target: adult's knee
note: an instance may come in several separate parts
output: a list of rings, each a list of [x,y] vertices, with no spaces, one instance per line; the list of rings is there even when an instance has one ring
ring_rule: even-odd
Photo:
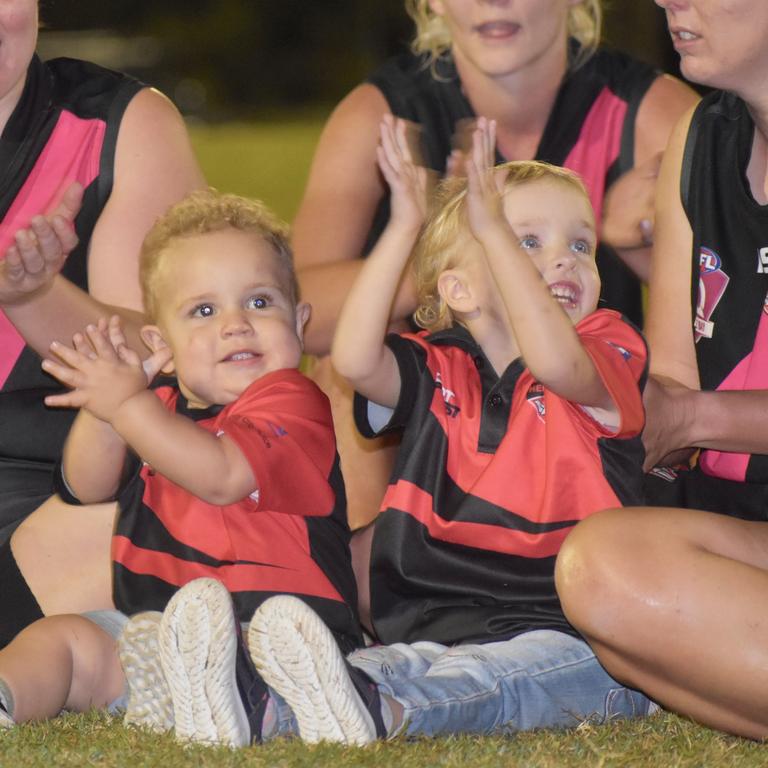
[[[574,627],[590,641],[606,641],[621,632],[629,615],[637,615],[637,606],[633,604],[643,585],[643,547],[637,545],[638,512],[626,509],[613,509],[598,513],[579,523],[566,539],[557,558],[555,573],[556,587],[565,615]]]

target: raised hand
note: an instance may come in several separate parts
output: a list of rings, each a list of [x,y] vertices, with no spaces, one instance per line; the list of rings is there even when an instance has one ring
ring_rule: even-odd
[[[127,346],[118,318],[114,317],[108,322],[102,318],[97,325],[89,325],[83,333],[74,334],[72,348],[57,342],[51,343],[51,351],[57,359],[47,358],[43,361],[43,368],[69,388],[71,392],[45,397],[46,406],[84,408],[99,419],[109,422],[123,403],[146,388],[153,377],[170,360],[170,351],[166,349],[151,356],[144,365],[136,352]]]
[[[482,242],[484,238],[494,227],[507,226],[503,208],[503,180],[494,168],[496,123],[480,116],[472,136],[472,147],[465,159],[465,166],[467,177],[467,207],[470,226],[475,237]]]
[[[0,265],[0,306],[8,306],[22,303],[49,284],[60,271],[69,253],[76,247],[78,240],[72,225],[82,203],[83,187],[75,181],[65,192],[61,202],[54,212],[47,216],[40,215],[33,217],[28,228],[20,230],[15,234],[15,243],[9,247]]]
[[[429,175],[427,169],[416,164],[408,140],[408,126],[407,121],[385,114],[380,126],[380,143],[377,149],[378,164],[391,190],[391,220],[407,226],[420,226],[426,218],[428,203]]]

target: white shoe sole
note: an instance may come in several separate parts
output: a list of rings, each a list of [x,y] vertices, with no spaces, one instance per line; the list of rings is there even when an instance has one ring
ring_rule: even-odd
[[[161,662],[170,691],[173,704],[176,736],[181,740],[233,746],[244,746],[250,744],[250,727],[236,684],[236,658],[237,642],[232,601],[227,589],[217,580],[205,578],[192,581],[179,590],[169,602],[161,620],[159,640]]]
[[[158,642],[158,634],[162,613],[152,611],[137,614],[130,619],[119,638],[118,646],[120,659],[127,681],[129,690],[127,706],[124,721],[126,725],[145,727],[161,732],[169,731],[174,726],[173,709],[170,692],[161,666]]]
[[[300,599],[290,596],[276,596],[265,601],[256,611],[249,628],[248,645],[253,662],[264,680],[288,702],[296,717],[301,738],[308,743],[327,741],[358,745],[365,745],[377,739],[375,725],[349,677],[343,657],[332,634],[320,618]]]
[[[16,724],[12,717],[6,712],[0,708],[0,730],[10,729],[16,726]]]

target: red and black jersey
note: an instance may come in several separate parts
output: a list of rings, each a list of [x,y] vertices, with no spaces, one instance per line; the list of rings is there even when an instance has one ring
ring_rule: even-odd
[[[210,505],[138,461],[118,498],[120,511],[112,546],[115,606],[129,615],[144,610],[162,610],[177,589],[193,579],[206,576],[222,581],[232,594],[240,621],[249,621],[259,604],[274,594],[291,594],[302,598],[320,615],[339,640],[342,649],[348,651],[360,644],[354,579],[351,567],[345,497],[328,400],[315,384],[293,368],[269,373],[253,383],[233,404],[203,410],[190,408],[176,387],[160,387],[155,391],[169,409],[184,414],[205,430],[234,440],[248,459],[256,479],[256,488],[249,498],[224,506]]]
[[[639,436],[645,421],[641,392],[646,376],[647,351],[643,338],[631,324],[612,311],[600,310],[583,319],[575,328],[618,408],[620,422],[615,431],[602,426],[581,407],[542,388],[518,358],[499,378],[471,335],[459,326],[440,332],[388,336],[387,342],[396,357],[402,381],[400,399],[384,430],[402,429],[403,437],[393,474],[375,525],[370,573],[372,622],[379,638],[384,643],[430,640],[447,644],[504,639],[529,630],[547,628],[576,634],[563,615],[554,586],[554,562],[564,538],[578,521],[603,508],[641,503],[643,449]],[[355,406],[358,425],[364,435],[373,436],[377,407],[358,395]]]
[[[534,158],[571,169],[584,179],[596,217],[600,222],[605,192],[615,180],[634,166],[635,120],[642,99],[660,73],[649,65],[616,51],[599,50],[579,68],[565,73]],[[447,159],[453,148],[463,145],[459,136],[476,117],[473,107],[467,98],[452,56],[448,52],[431,65],[426,56],[407,53],[388,60],[369,77],[368,81],[382,92],[393,114],[420,125],[423,162],[442,176],[445,172]],[[598,251],[598,266],[602,281],[601,295],[605,306],[622,312],[636,323],[641,324],[642,306],[639,281],[610,249],[601,244]],[[389,217],[389,195],[380,203],[366,249],[372,248]],[[578,44],[572,40],[572,54],[577,54]],[[497,153],[497,163],[508,159]]]
[[[80,288],[88,290],[87,257],[93,229],[112,192],[115,150],[121,121],[128,103],[144,86],[133,78],[75,59],[59,59],[43,62],[35,56],[29,66],[24,91],[0,138],[0,255],[1,259],[18,229],[28,226],[33,215],[50,211],[59,204],[63,191],[74,181],[79,181],[85,189],[82,206],[74,222],[79,242],[67,259],[61,274]],[[46,408],[43,397],[64,390],[60,383],[41,369],[41,361],[0,310],[0,500],[0,542],[6,538],[17,524],[51,495],[54,467],[75,414],[73,410]]]

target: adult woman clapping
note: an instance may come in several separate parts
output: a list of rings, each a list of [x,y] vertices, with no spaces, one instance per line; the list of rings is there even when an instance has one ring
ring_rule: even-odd
[[[0,4],[0,250],[0,383],[0,541],[0,582],[3,586],[3,609],[0,613],[0,646],[6,643],[23,626],[41,615],[106,607],[111,604],[109,550],[115,506],[71,508],[51,495],[53,469],[73,415],[44,408],[43,396],[59,385],[40,370],[40,357],[54,339],[70,342],[72,333],[117,308],[127,318],[141,309],[137,272],[139,246],[151,223],[173,202],[204,183],[179,113],[165,97],[132,79],[85,62],[65,58],[43,63],[35,54],[38,30],[38,0],[8,0]]]

